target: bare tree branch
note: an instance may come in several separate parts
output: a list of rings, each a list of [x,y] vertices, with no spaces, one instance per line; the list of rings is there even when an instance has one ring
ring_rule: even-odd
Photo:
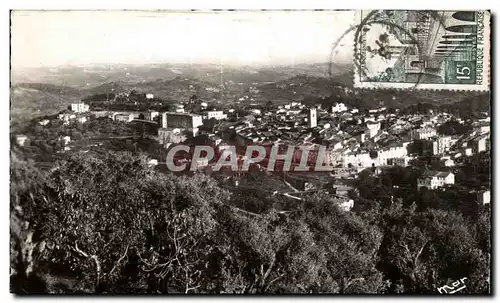
[[[118,265],[126,256],[129,248],[129,246],[128,244],[124,253],[116,263],[109,273],[106,275],[111,275],[116,269]]]
[[[89,258],[93,260],[96,266],[97,276],[97,284],[99,284],[101,275],[101,265],[97,255],[90,255],[90,257],[88,253],[86,253],[80,249],[79,248],[76,242],[75,241],[75,245],[73,249],[78,253],[84,257]]]

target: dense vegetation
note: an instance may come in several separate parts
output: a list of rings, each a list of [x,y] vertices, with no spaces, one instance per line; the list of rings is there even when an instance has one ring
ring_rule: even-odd
[[[361,212],[345,212],[335,206],[328,195],[317,193],[296,204],[294,211],[283,215],[270,208],[261,209],[256,215],[233,207],[236,196],[221,188],[214,179],[204,175],[180,176],[159,173],[149,166],[145,157],[128,153],[109,152],[100,156],[76,153],[59,162],[51,172],[39,172],[31,162],[12,157],[11,172],[11,287],[15,293],[60,292],[118,293],[123,292],[152,293],[369,293],[436,293],[438,287],[464,277],[468,278],[465,293],[489,293],[490,214],[488,209],[479,208],[473,215],[436,204],[409,203],[410,199],[395,199],[373,196],[375,187],[413,186],[414,176],[411,171],[394,171],[380,180],[367,172],[360,177],[358,195],[371,206]],[[259,199],[272,203],[273,199],[262,195]]]

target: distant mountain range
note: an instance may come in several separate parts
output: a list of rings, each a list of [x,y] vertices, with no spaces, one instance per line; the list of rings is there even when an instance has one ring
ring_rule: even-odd
[[[299,64],[291,66],[263,66],[259,67],[243,66],[238,67],[232,66],[221,66],[213,64],[174,64],[122,65],[113,64],[109,65],[96,65],[48,68],[12,68],[11,81],[13,85],[21,83],[43,83],[81,88],[93,87],[110,82],[134,83],[154,81],[158,79],[169,80],[179,77],[188,77],[215,84],[221,84],[221,81],[232,81],[236,83],[252,84],[254,82],[273,82],[287,79],[299,74],[304,74],[310,76],[325,77],[329,75],[330,63],[320,63],[316,64]],[[343,64],[334,64],[331,72],[335,75],[346,73],[351,70],[351,66]]]
[[[187,94],[208,94],[212,97],[218,97],[207,92],[207,88],[219,88],[221,78],[220,67],[216,65],[171,65],[165,64],[144,66],[116,65],[107,68],[103,66],[29,69],[24,74],[13,70],[11,92],[11,121],[24,121],[37,116],[53,114],[65,108],[70,104],[90,95],[96,94],[128,92],[132,90],[151,93],[161,98],[175,100]],[[258,91],[255,99],[260,102],[275,101],[285,102],[295,100],[307,103],[321,103],[326,106],[339,102],[362,109],[381,106],[392,107],[401,107],[419,103],[446,104],[468,100],[467,102],[489,102],[489,94],[478,92],[419,90],[381,90],[353,89],[353,76],[352,67],[345,65],[334,65],[329,73],[330,64],[317,64],[271,67],[230,67],[222,69],[222,79],[226,85],[230,82],[229,89],[237,92],[246,93],[250,87]]]

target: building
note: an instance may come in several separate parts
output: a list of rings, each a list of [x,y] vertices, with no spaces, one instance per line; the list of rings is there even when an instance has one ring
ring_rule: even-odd
[[[150,93],[149,93],[147,94],[146,95],[146,99],[153,99],[154,98],[154,94]]]
[[[331,150],[338,150],[343,148],[343,145],[341,141],[335,139],[327,140],[328,146]]]
[[[426,187],[430,189],[435,189],[443,186],[449,184],[454,184],[455,182],[454,174],[451,172],[435,172],[429,171],[431,172],[426,172],[420,179],[419,177],[417,184],[418,188],[422,187]]]
[[[153,167],[158,165],[158,160],[154,159],[152,159],[148,161],[148,166],[149,166]]]
[[[379,162],[378,158],[372,158],[368,152],[363,152],[365,153],[349,153],[343,157],[343,166],[346,168],[354,167],[355,168],[365,168],[374,166],[378,166]]]
[[[409,158],[407,157],[403,157],[399,158],[391,158],[387,159],[387,165],[398,166],[404,167],[408,166],[409,160]]]
[[[486,134],[490,132],[491,127],[489,122],[485,123],[481,123],[478,128],[478,131],[482,134]]]
[[[143,113],[144,119],[145,120],[152,121],[157,117],[159,116],[159,112],[157,111],[147,111]]]
[[[26,135],[16,135],[15,137],[16,141],[19,146],[24,146],[26,140],[28,139]]]
[[[184,105],[183,104],[180,104],[176,105],[176,107],[175,112],[178,113],[185,113]]]
[[[370,114],[379,113],[386,111],[386,107],[383,107],[375,109],[370,109],[369,112]]]
[[[472,147],[472,152],[475,153],[479,153],[487,150],[487,137],[485,136],[480,136],[478,137],[477,137],[472,140],[471,139]]]
[[[336,199],[336,203],[339,207],[341,209],[345,211],[350,211],[354,206],[354,200],[352,199],[344,200]]]
[[[181,129],[175,128],[177,129],[161,128],[159,129],[158,130],[158,139],[159,143],[163,145],[171,143],[180,143],[186,140],[187,136],[186,135],[182,133]]]
[[[71,105],[71,109],[73,112],[80,113],[88,112],[89,110],[89,105],[82,103],[74,103],[72,104]]]
[[[373,122],[369,121],[367,122],[367,126],[366,135],[370,138],[372,138],[377,135],[381,127],[381,126],[380,122]]]
[[[309,109],[308,118],[308,126],[309,128],[313,128],[317,126],[317,109],[315,108],[311,108]]]
[[[64,145],[68,145],[71,141],[71,140],[70,136],[63,136],[65,137],[60,137],[59,140],[63,142]]]
[[[366,140],[366,133],[362,133],[357,136],[356,137],[357,141],[361,142],[359,143],[364,143]],[[358,141],[358,137],[359,135],[359,139]]]
[[[389,146],[377,152],[378,158],[378,165],[391,165],[388,160],[391,159],[404,159],[402,160],[392,160],[399,163],[403,163],[405,164],[400,166],[407,166],[409,160],[407,152],[407,148],[408,142],[404,142],[406,143],[394,144]],[[391,164],[394,165],[396,164]]]
[[[426,140],[434,137],[438,134],[437,133],[436,129],[432,128],[420,128],[422,129],[417,129],[412,131],[412,135],[413,139],[424,140]]]
[[[82,116],[80,117],[79,117],[76,119],[78,122],[83,124],[83,123],[87,122],[87,117],[83,116]]]
[[[205,111],[203,112],[202,113],[202,118],[205,119],[211,119],[220,120],[227,119],[227,114],[223,114],[225,113],[222,111]]]
[[[39,121],[39,125],[46,126],[50,121],[48,119],[44,119],[44,120]]]
[[[336,103],[336,104],[332,106],[332,113],[338,113],[343,112],[348,110],[348,109],[344,103]]]
[[[252,109],[251,111],[252,115],[256,115],[257,116],[261,115],[261,110],[257,109]]]
[[[117,114],[114,116],[114,120],[118,122],[123,122],[127,123],[132,121],[133,119],[134,121],[134,115],[129,113],[119,113],[121,114]]]
[[[478,192],[478,203],[482,204],[483,205],[490,204],[491,199],[491,195],[490,190],[483,190]]]
[[[113,114],[111,113],[113,112],[105,111],[91,111],[90,114],[94,116],[96,118],[100,118],[107,117],[111,118]]]
[[[75,114],[63,113],[58,115],[58,118],[63,121],[64,124],[69,124],[69,121],[76,118],[76,116]]]
[[[433,154],[436,155],[442,154],[448,151],[452,145],[452,141],[451,136],[445,136],[443,137],[439,137],[434,141],[433,142]]]
[[[171,129],[179,128],[180,129],[185,129],[193,132],[193,137],[197,134],[199,126],[203,125],[202,119],[201,115],[187,113],[165,112],[160,115],[160,127],[166,129],[170,128]]]
[[[444,163],[445,166],[448,167],[453,167],[455,165],[454,160],[450,159],[446,159]]]

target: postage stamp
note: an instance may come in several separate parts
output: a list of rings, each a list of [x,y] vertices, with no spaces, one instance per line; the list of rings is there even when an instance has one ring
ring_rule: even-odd
[[[490,82],[490,11],[422,11],[400,10],[373,10],[371,11],[357,11],[356,15],[357,29],[355,35],[355,76],[354,83],[356,87],[367,88],[398,88],[470,90],[489,90]]]

